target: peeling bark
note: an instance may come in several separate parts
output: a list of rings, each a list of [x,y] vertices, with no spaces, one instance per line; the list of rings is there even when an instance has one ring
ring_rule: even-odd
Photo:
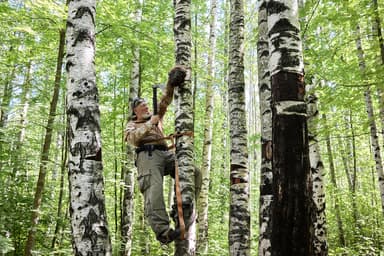
[[[272,127],[273,154],[272,158],[273,178],[272,225],[271,255],[313,255],[313,228],[311,220],[312,200],[312,185],[310,171],[306,114],[306,105],[304,101],[305,89],[303,79],[303,65],[301,41],[299,33],[298,8],[298,1],[278,1],[270,0],[267,3],[269,47],[270,54],[269,67],[271,74],[272,104]]]

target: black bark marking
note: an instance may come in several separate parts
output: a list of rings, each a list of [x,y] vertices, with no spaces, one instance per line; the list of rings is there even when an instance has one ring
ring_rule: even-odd
[[[262,189],[260,189],[260,195],[272,195],[273,192],[272,187],[272,179],[268,178],[270,177],[262,176],[261,179],[261,185]],[[272,170],[268,168],[264,167],[261,170],[262,173],[267,173],[272,172]]]
[[[97,234],[93,229],[93,224],[99,222],[99,217],[92,208],[89,211],[88,215],[81,221],[80,226],[83,226],[84,228],[84,233],[82,237],[83,240],[86,239],[90,240],[93,248],[96,244],[97,240]]]
[[[264,41],[260,41],[257,43],[257,47],[259,51],[259,57],[262,58],[264,57],[265,58],[269,57],[269,53],[268,46],[269,48],[268,42]]]
[[[270,30],[268,34],[268,35],[270,38],[272,34],[278,33],[282,33],[281,36],[286,36],[293,37],[297,39],[300,39],[294,34],[299,34],[299,30],[296,26],[292,25],[290,21],[287,19],[280,19],[279,21],[274,24],[274,25]],[[285,33],[290,32],[292,33],[287,34]]]
[[[82,80],[77,88],[78,88],[72,95],[73,97],[82,98],[87,96],[91,96],[91,98],[95,99],[97,99],[98,94],[98,90],[94,82],[90,80],[82,79]],[[96,98],[95,97],[96,95]]]
[[[96,153],[96,155],[94,156],[87,157],[84,159],[88,160],[101,161],[102,159],[102,151],[100,148]]]
[[[260,88],[260,92],[270,91],[270,87],[269,84],[265,83],[261,83]]]
[[[281,57],[278,64],[281,67],[295,67],[300,65],[300,60],[301,62],[300,55],[298,55],[298,53],[299,51],[294,49],[284,48],[280,48],[279,50],[281,54]]]
[[[92,193],[91,191],[89,199],[88,201],[90,205],[94,206],[99,204],[101,200],[97,197],[94,190],[92,190]]]
[[[289,10],[288,6],[285,5],[280,2],[275,1],[271,0],[272,1],[266,1],[266,9],[267,7],[268,16],[272,15],[270,14],[275,14],[285,12],[283,11]]]
[[[74,27],[74,24],[70,21],[67,20],[66,25],[67,25],[67,29],[70,28]]]
[[[238,222],[244,223],[243,222],[250,224],[250,217],[246,210],[243,206],[239,206],[231,204],[230,209],[231,213],[230,216],[236,218]],[[245,235],[249,234],[247,229],[245,228],[250,226],[248,225],[240,225],[242,226],[237,226],[238,230],[237,234],[240,234]]]
[[[89,14],[92,19],[92,22],[94,26],[95,24],[94,16],[90,8],[85,6],[81,6],[77,9],[74,19],[81,19],[85,14]]]
[[[97,110],[85,109],[83,115],[78,114],[77,117],[78,117],[78,121],[76,125],[76,129],[84,129],[88,128],[91,131],[100,131],[100,127],[98,122],[99,121],[95,120],[95,115],[99,115],[99,111]]]
[[[90,41],[93,47],[95,44],[95,42],[94,35],[90,33],[90,31],[86,29],[82,29],[77,32],[77,34],[76,39],[74,41],[72,45],[72,47],[74,47],[78,44],[77,43],[85,41]]]
[[[190,19],[186,19],[185,16],[181,18],[175,20],[175,24],[177,24],[174,29],[174,31],[175,35],[179,35],[183,33],[179,33],[180,31],[184,31],[186,27],[190,26],[191,22],[191,20]]]
[[[244,91],[244,83],[232,83],[230,89],[229,87],[229,91],[230,95],[231,93],[235,93],[243,95]]]
[[[68,61],[68,57],[67,59],[67,62],[65,68],[67,72],[67,74],[70,70],[70,68],[74,66],[74,63],[72,61]]]
[[[267,8],[267,1],[263,1],[259,8],[259,11],[261,11]]]

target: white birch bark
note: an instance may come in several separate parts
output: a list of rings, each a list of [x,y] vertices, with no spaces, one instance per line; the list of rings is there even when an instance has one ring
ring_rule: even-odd
[[[304,65],[302,57],[302,46],[300,36],[299,34],[300,28],[298,17],[298,5],[297,1],[283,0],[278,1],[274,0],[267,0],[268,6],[268,29],[270,44],[269,43],[270,51],[269,69],[271,73],[271,76],[283,70],[289,72],[303,74]]]
[[[267,256],[271,255],[270,249],[271,245],[271,204],[273,199],[272,190],[272,121],[271,98],[271,93],[270,74],[268,65],[269,61],[269,54],[267,14],[267,0],[259,0],[259,9],[258,18],[259,26],[257,47],[258,59],[258,80],[260,104],[261,122],[261,143],[262,145],[261,162],[260,198],[259,221],[259,256]]]
[[[180,132],[193,131],[193,104],[191,84],[191,48],[192,44],[191,33],[191,0],[173,0],[175,13],[174,20],[174,35],[176,64],[183,65],[187,70],[187,75],[184,84],[176,89],[174,97],[176,109],[175,131]],[[183,212],[186,229],[185,240],[175,240],[175,255],[186,256],[195,254],[196,250],[196,225],[195,221],[196,215],[195,182],[194,153],[193,137],[188,136],[182,136],[177,138],[176,143],[176,154],[179,170],[179,184],[181,193],[183,208]]]
[[[374,15],[373,27],[374,33],[376,30],[377,34],[378,42],[380,50],[381,67],[382,66],[384,66],[384,40],[382,32],[382,28],[379,10],[378,1],[376,0],[372,0]],[[378,85],[377,90],[377,95],[379,102],[379,114],[381,122],[381,132],[384,139],[384,93],[382,89]],[[382,201],[384,200],[382,196]],[[379,191],[383,192],[382,190]],[[383,179],[382,182],[384,182]],[[380,194],[383,195],[383,193]]]
[[[72,244],[75,255],[111,255],[111,244],[109,235],[105,205],[104,186],[101,147],[100,114],[98,104],[98,93],[96,84],[95,65],[95,24],[96,0],[69,1],[66,40],[67,44],[67,61],[66,65],[67,75],[67,104],[69,147],[69,156],[70,210],[72,233]]]
[[[243,0],[230,0],[230,7],[229,57],[229,71],[228,86],[230,126],[230,189],[229,238],[229,250],[230,255],[250,255],[250,220],[249,197],[249,179],[248,160],[247,137],[245,105],[244,59],[244,5]]]
[[[314,237],[313,243],[314,249],[313,254],[319,256],[324,256],[328,255],[328,247],[326,233],[326,214],[325,210],[326,205],[325,196],[325,181],[324,183],[325,173],[324,166],[320,154],[320,146],[317,139],[317,125],[318,119],[317,98],[315,94],[309,94],[307,101],[309,145],[309,153],[312,181],[312,189],[313,193],[312,198],[315,208],[313,213],[314,217],[313,219]]]
[[[212,147],[213,125],[213,107],[214,109],[213,85],[215,78],[215,71],[214,67],[215,63],[216,41],[216,20],[217,0],[210,0],[210,22],[209,43],[208,64],[207,70],[208,76],[206,90],[206,99],[204,129],[204,137],[202,166],[201,170],[202,178],[202,183],[199,200],[198,201],[198,238],[197,249],[199,254],[203,255],[208,252],[208,201],[211,165]]]
[[[378,183],[381,201],[382,211],[384,215],[384,175],[382,162],[381,153],[379,142],[377,134],[377,129],[373,107],[370,86],[366,87],[364,94],[366,109],[367,111],[370,128],[371,144],[374,155],[375,165],[378,178]],[[363,76],[366,72],[366,68],[364,52],[362,46],[361,38],[360,33],[360,28],[361,27],[357,26],[356,31],[356,47],[358,56],[359,64],[359,68]]]

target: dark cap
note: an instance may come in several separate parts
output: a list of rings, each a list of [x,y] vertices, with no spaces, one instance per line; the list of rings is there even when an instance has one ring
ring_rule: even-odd
[[[137,119],[135,112],[134,114],[134,109],[139,105],[144,102],[145,102],[147,101],[143,98],[137,97],[133,99],[132,104],[132,112],[131,119],[133,120]]]

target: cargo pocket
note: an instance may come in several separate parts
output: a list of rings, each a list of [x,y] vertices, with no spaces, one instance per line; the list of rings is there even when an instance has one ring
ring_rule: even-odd
[[[143,193],[149,188],[150,184],[150,175],[151,175],[149,171],[148,172],[138,176],[138,184],[140,192]]]

